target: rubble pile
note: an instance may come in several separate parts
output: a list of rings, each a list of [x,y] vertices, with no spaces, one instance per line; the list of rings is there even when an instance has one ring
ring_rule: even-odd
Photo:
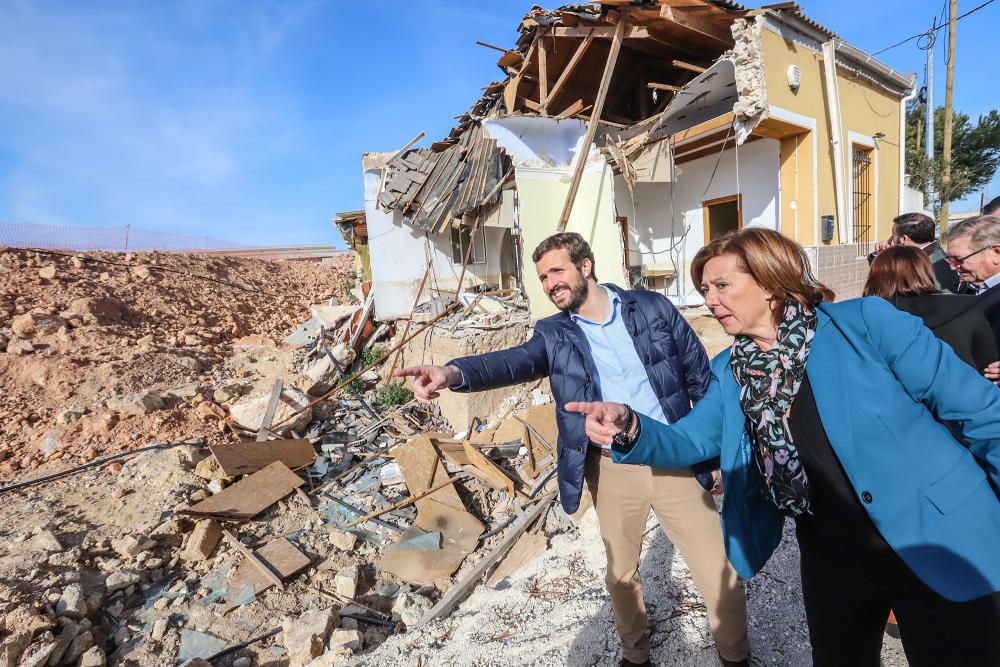
[[[459,303],[412,317],[410,335],[391,323],[375,324],[366,284],[351,302],[344,294],[352,275],[311,267],[161,255],[108,256],[109,268],[83,259],[5,250],[0,265],[12,279],[0,294],[0,302],[12,325],[3,329],[7,349],[0,359],[9,371],[3,407],[11,415],[32,414],[5,434],[5,473],[18,479],[0,492],[0,521],[12,528],[0,538],[0,665],[58,665],[267,664],[276,660],[294,667],[340,664],[398,634],[448,615],[485,577],[493,585],[546,550],[549,538],[575,529],[555,503],[555,405],[538,385],[514,391],[496,414],[464,424],[449,424],[435,407],[418,405],[403,385],[386,382],[397,348],[425,328],[463,337],[528,321],[521,294],[492,286],[461,294]],[[197,273],[254,288],[255,294],[186,274]],[[127,440],[95,439],[95,423],[108,425],[100,434],[129,433]],[[263,293],[283,289],[291,296],[272,302]],[[46,396],[30,405],[23,399],[30,391]],[[78,308],[81,298],[98,304],[85,313]],[[30,479],[54,471],[68,477]]]
[[[101,253],[65,254],[0,247],[0,482],[47,464],[62,466],[152,442],[178,439],[219,440],[228,399],[253,390],[256,378],[269,375],[268,358],[282,356],[275,342],[292,328],[308,306],[333,299],[348,304],[354,276],[346,267],[297,263],[271,263],[254,259],[188,254],[146,253],[124,254]]]

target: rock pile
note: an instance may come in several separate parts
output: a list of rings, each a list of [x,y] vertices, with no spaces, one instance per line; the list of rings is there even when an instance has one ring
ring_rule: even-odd
[[[354,275],[350,267],[292,263],[274,263],[248,258],[158,253],[56,255],[6,248],[0,257],[0,483],[49,463],[62,466],[158,441],[181,439],[220,440],[228,402],[253,388],[255,380],[272,377],[274,368],[260,367],[283,356],[276,343],[289,334],[311,305],[333,300],[349,304]]]

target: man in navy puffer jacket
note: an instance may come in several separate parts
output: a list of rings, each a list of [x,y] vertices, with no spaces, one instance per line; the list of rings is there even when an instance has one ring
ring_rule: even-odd
[[[642,536],[651,507],[665,532],[682,554],[706,603],[711,628],[723,664],[748,664],[745,599],[741,584],[726,557],[718,514],[710,493],[714,462],[706,462],[693,471],[613,464],[608,451],[587,439],[583,416],[566,412],[562,407],[569,401],[619,401],[668,424],[686,415],[708,387],[710,372],[706,353],[690,327],[666,297],[652,292],[627,290],[597,283],[592,250],[580,234],[562,232],[545,239],[532,254],[544,292],[562,312],[537,322],[530,340],[511,349],[453,360],[444,366],[417,366],[396,371],[398,377],[411,376],[416,397],[426,402],[438,396],[438,390],[478,391],[522,383],[548,376],[556,403],[558,431],[558,479],[561,503],[567,514],[577,511],[585,479],[592,496],[608,558],[606,581],[623,650],[622,665],[650,664],[647,618],[638,574]]]

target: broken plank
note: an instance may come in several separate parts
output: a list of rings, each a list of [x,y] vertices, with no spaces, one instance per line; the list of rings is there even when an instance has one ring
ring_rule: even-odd
[[[699,74],[705,72],[707,68],[697,65],[683,61],[674,59],[672,62],[673,67],[690,71],[694,72]]]
[[[260,559],[253,552],[253,551],[244,545],[234,536],[229,531],[224,529],[222,533],[227,542],[239,552],[251,564],[270,582],[281,590],[284,590],[284,585],[280,578]]]
[[[606,27],[605,26],[592,28],[582,27],[557,27],[552,30],[555,37],[567,37],[574,38],[589,37],[601,39],[610,39],[615,37],[616,27]],[[649,31],[647,27],[643,26],[633,26],[627,30],[622,34],[621,38],[626,39],[644,39],[649,37]]]
[[[627,22],[622,18],[617,26],[602,76],[599,89],[594,103],[586,134],[577,157],[572,179],[558,224],[557,231],[561,232],[565,231],[579,188],[587,158],[597,130],[597,126],[602,114],[604,105],[621,46],[622,38]]]
[[[251,474],[277,461],[282,461],[290,470],[310,465],[315,461],[316,453],[308,439],[276,440],[263,443],[228,443],[209,447],[220,467],[228,477]]]
[[[578,100],[559,113],[556,117],[560,119],[568,118],[585,110],[585,107],[582,99],[578,99]]]
[[[536,505],[521,518],[500,541],[492,551],[483,558],[467,573],[463,579],[455,584],[442,597],[418,622],[415,627],[421,627],[434,620],[448,615],[458,603],[475,585],[493,563],[497,562],[531,525],[536,520],[548,509],[555,498],[554,494]]]
[[[566,65],[565,65],[556,82],[552,87],[542,106],[547,108],[553,101],[567,81],[575,69],[579,64],[594,38],[593,34],[588,34],[584,40],[577,48]]]
[[[545,535],[533,530],[522,535],[485,582],[487,586],[493,587],[499,582],[528,565],[547,549],[547,539]]]
[[[387,507],[368,514],[346,525],[346,527],[351,528],[361,523],[395,510],[401,509],[427,497],[436,492],[460,480],[460,478],[451,478],[446,481],[426,491],[419,493],[399,502]]]
[[[297,549],[293,544],[283,537],[278,537],[255,551],[257,558],[282,579],[287,579],[308,567],[312,559]],[[258,568],[243,560],[239,564],[235,573],[228,582],[229,592],[223,614],[227,613],[238,606],[236,600],[240,597],[247,586],[251,586],[256,595],[274,586],[272,581],[264,576]]]
[[[274,381],[271,395],[260,425],[256,435],[256,441],[261,442],[266,441],[276,411],[280,400],[283,388],[283,380],[279,378]]]
[[[515,496],[514,482],[495,464],[478,449],[467,440],[462,444],[467,457],[473,466],[485,475],[488,485],[496,490],[502,490],[507,492],[511,497]]]
[[[249,520],[306,483],[280,461],[276,461],[215,495],[198,503],[185,512],[190,515],[216,515]]]
[[[675,85],[651,82],[647,84],[647,88],[654,90],[662,90],[676,92],[681,91],[684,87]]]

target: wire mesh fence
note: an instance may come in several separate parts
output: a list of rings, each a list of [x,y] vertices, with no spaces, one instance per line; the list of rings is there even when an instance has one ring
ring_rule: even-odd
[[[91,227],[16,223],[0,221],[0,244],[12,247],[60,250],[121,252],[136,251],[189,252],[193,251],[242,248],[247,246],[206,236],[168,234],[129,226],[120,227]]]

